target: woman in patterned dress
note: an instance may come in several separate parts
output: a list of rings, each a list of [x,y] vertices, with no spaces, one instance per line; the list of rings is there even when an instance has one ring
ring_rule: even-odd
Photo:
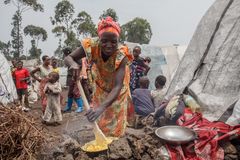
[[[75,62],[81,58],[86,57],[89,65],[91,66],[90,73],[88,77],[92,83],[93,87],[92,109],[88,110],[86,114],[88,120],[92,122],[96,120],[100,128],[106,136],[120,137],[124,134],[127,123],[127,114],[128,108],[131,103],[129,83],[130,79],[129,64],[131,58],[127,52],[126,46],[120,46],[119,43],[120,28],[118,24],[113,21],[111,17],[107,17],[107,18],[100,21],[98,25],[98,38],[91,38],[85,39],[81,42],[82,46],[74,51],[67,57],[65,58],[65,62],[70,68],[74,69],[75,77],[79,76],[79,71],[78,73],[79,65]]]

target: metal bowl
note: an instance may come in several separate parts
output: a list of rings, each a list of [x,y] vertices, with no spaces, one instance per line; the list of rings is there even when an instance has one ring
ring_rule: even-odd
[[[170,144],[177,144],[175,145],[185,144],[191,141],[192,141],[197,138],[197,137],[196,133],[192,130],[188,128],[180,126],[164,126],[157,129],[156,128],[155,134],[162,140]]]

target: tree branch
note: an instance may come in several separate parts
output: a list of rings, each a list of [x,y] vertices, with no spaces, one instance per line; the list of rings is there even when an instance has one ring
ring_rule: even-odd
[[[39,37],[38,39],[37,37],[36,44],[36,48],[38,48]]]
[[[23,8],[22,11],[23,12],[25,12],[31,9],[32,8],[27,6]]]
[[[15,7],[19,7],[18,6],[14,0],[12,2]]]

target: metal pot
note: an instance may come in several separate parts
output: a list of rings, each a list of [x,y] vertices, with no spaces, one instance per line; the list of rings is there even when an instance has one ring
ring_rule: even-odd
[[[186,127],[180,126],[164,126],[155,130],[155,133],[159,138],[167,143],[177,145],[185,144],[194,140],[197,138],[197,135],[193,130]]]

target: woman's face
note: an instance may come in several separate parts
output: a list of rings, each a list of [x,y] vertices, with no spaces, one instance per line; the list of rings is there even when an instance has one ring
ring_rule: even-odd
[[[101,48],[102,51],[105,55],[110,56],[118,49],[118,36],[116,34],[109,32],[104,32],[100,38]]]
[[[44,63],[46,66],[50,65],[51,61],[52,60],[48,57],[46,57],[45,61],[44,59]]]

